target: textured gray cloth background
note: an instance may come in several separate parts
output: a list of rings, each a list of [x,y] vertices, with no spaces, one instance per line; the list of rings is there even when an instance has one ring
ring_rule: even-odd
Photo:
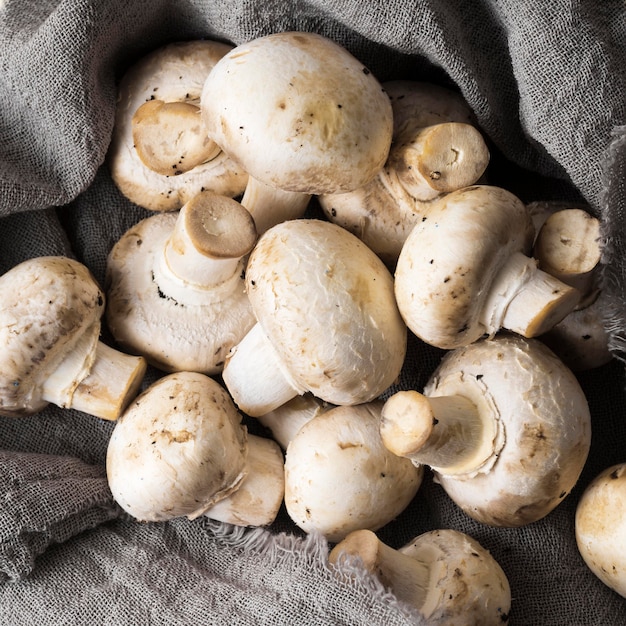
[[[46,254],[70,254],[85,262],[102,281],[107,251],[126,228],[147,214],[121,197],[108,176],[105,159],[113,121],[116,83],[126,67],[143,54],[169,41],[213,36],[236,44],[269,32],[291,29],[317,31],[346,46],[381,79],[410,78],[457,86],[474,110],[493,150],[492,181],[516,192],[523,200],[584,199],[603,220],[605,275],[612,344],[619,358],[626,339],[626,207],[626,10],[623,1],[476,0],[472,2],[377,0],[280,1],[254,0],[153,0],[0,0],[0,273],[26,258]],[[324,567],[328,547],[322,538],[300,534],[283,511],[272,528],[246,531],[206,521],[138,524],[123,517],[105,486],[104,456],[112,425],[76,412],[50,408],[35,417],[0,421],[0,622],[3,626],[75,624],[156,625],[211,624],[419,624],[421,619],[396,603],[370,578],[342,584]],[[593,412],[593,448],[578,486],[559,508],[541,521],[519,529],[492,529],[469,520],[428,477],[410,507],[378,535],[396,548],[428,529],[449,527],[468,532],[492,552],[510,578],[513,596],[511,625],[626,625],[626,600],[604,587],[587,569],[576,551],[573,522],[576,502],[584,486],[605,466],[626,460],[626,404],[623,363],[617,359],[608,366],[579,375]],[[441,355],[413,341],[399,387],[420,389]]]

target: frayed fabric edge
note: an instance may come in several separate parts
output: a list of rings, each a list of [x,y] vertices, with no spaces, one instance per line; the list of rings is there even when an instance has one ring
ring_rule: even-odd
[[[624,288],[626,281],[626,230],[619,221],[618,197],[624,205],[623,216],[626,224],[626,126],[616,126],[612,133],[613,139],[609,147],[605,174],[606,178],[604,190],[601,200],[603,222],[602,227],[603,250],[602,261],[603,266],[602,279],[602,289],[607,298],[607,305],[604,317],[605,327],[609,340],[609,350],[619,360],[626,363],[626,296]]]
[[[399,600],[392,591],[386,588],[375,575],[366,570],[361,559],[350,555],[342,555],[335,564],[330,564],[328,559],[330,548],[328,541],[321,533],[311,532],[303,537],[285,532],[274,533],[263,527],[252,528],[242,527],[215,521],[207,518],[202,523],[218,542],[229,547],[246,551],[254,551],[276,564],[288,561],[301,563],[308,570],[313,571],[342,588],[351,589],[371,601],[390,607],[417,626],[428,624],[421,613],[415,608]]]

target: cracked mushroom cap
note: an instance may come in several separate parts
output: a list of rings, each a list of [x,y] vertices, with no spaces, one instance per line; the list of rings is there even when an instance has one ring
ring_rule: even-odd
[[[382,442],[379,431],[381,403],[377,401],[350,407],[336,407],[316,416],[301,427],[287,447],[285,466],[285,506],[294,523],[306,532],[319,531],[331,542],[339,541],[352,531],[364,528],[376,530],[392,520],[407,507],[419,489],[423,476],[423,469],[415,466],[408,460],[397,456],[386,449]]]
[[[390,102],[376,78],[343,47],[318,34],[303,32],[284,32],[261,37],[238,46],[220,60],[207,78],[202,94],[202,109],[209,136],[253,177],[271,187],[288,191],[316,194],[346,191],[357,188],[372,179],[385,162],[390,147],[392,131],[392,114]]]
[[[184,516],[192,519],[199,516],[238,488],[246,474],[247,444],[247,430],[241,423],[242,418],[227,392],[214,380],[206,375],[190,372],[178,372],[159,379],[138,396],[116,423],[108,445],[106,463],[107,476],[110,488],[117,503],[129,514],[140,521],[162,521]]]
[[[483,523],[495,526],[521,526],[542,518],[555,508],[570,492],[578,479],[588,456],[591,434],[591,419],[586,397],[573,373],[545,346],[537,339],[529,339],[506,333],[447,353],[423,390],[426,396],[462,396],[472,402],[482,414],[486,424],[495,424],[496,428],[484,430],[494,432],[491,451],[481,466],[465,473],[447,474],[443,470],[435,471],[436,478],[448,494],[467,514]]]
[[[229,45],[209,40],[173,43],[158,49],[142,58],[126,72],[120,83],[112,139],[107,158],[112,178],[122,193],[136,204],[152,211],[168,211],[177,209],[203,189],[231,197],[242,194],[247,182],[247,173],[227,156],[207,137],[199,106],[200,95],[205,80],[219,59],[233,48]]]
[[[75,348],[86,339],[95,348],[100,333],[100,321],[105,305],[104,294],[88,269],[82,264],[72,259],[58,256],[32,258],[15,266],[0,277],[0,414],[10,416],[28,415],[38,412],[49,403],[43,397],[43,387],[49,377]]]

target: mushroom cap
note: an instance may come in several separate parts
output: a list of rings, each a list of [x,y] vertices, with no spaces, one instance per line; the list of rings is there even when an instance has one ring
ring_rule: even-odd
[[[511,592],[508,578],[499,564],[489,552],[474,538],[457,530],[447,529],[437,529],[420,535],[398,550],[399,552],[413,558],[431,563],[431,585],[421,611],[430,623],[443,625],[464,624],[479,624],[483,626],[499,626],[507,621],[511,605]]]
[[[158,380],[140,394],[117,421],[108,445],[106,463],[108,482],[116,502],[129,514],[141,521],[160,521],[186,516],[192,519],[202,514],[213,505],[234,491],[245,477],[247,449],[247,431],[241,423],[241,417],[227,392],[214,379],[199,373],[181,372],[168,375]]]
[[[588,567],[602,582],[622,596],[626,596],[626,463],[618,463],[607,468],[597,475],[585,489],[577,505],[575,520],[575,533],[578,549]]]
[[[152,215],[129,229],[114,245],[108,257],[106,275],[107,304],[106,315],[107,324],[115,340],[127,350],[145,357],[148,362],[160,369],[167,372],[190,370],[212,375],[220,372],[228,353],[240,340],[256,321],[246,294],[243,276],[239,273],[215,289],[193,294],[193,301],[186,302],[167,296],[155,281],[154,270],[166,242],[174,229],[178,212],[169,212]]]
[[[413,228],[400,253],[395,272],[395,292],[400,311],[409,329],[426,342],[449,350],[475,341],[486,333],[486,328],[480,321],[480,315],[490,291],[489,287],[506,260],[515,252],[528,253],[534,234],[532,222],[524,204],[515,196],[502,188],[485,185],[475,185],[447,194],[432,204],[426,216]]]
[[[377,397],[393,383],[401,371],[406,351],[407,329],[399,314],[394,297],[392,276],[380,259],[356,237],[339,226],[317,219],[298,219],[280,223],[264,233],[250,255],[246,272],[247,293],[258,322],[281,358],[287,375],[295,388],[311,392],[322,400],[339,405],[367,402]]]
[[[287,447],[285,465],[285,505],[292,520],[306,532],[320,531],[330,542],[340,541],[351,531],[365,528],[373,531],[387,524],[406,508],[417,492],[423,477],[423,468],[414,466],[409,460],[394,455],[385,448],[380,437],[379,428],[381,401],[350,407],[336,407],[316,416],[301,427]]]
[[[48,405],[42,397],[43,383],[75,347],[84,333],[99,327],[105,304],[104,294],[88,269],[76,260],[59,256],[46,256],[29,259],[15,266],[0,277],[0,415],[15,416],[34,414]]]
[[[317,194],[347,191],[357,188],[372,179],[385,162],[390,147],[393,121],[389,99],[372,73],[343,47],[318,34],[303,32],[282,32],[258,38],[238,46],[219,61],[206,80],[200,101],[209,136],[252,176],[269,186],[289,191]]]
[[[450,475],[435,472],[436,478],[451,498],[469,515],[480,522],[495,526],[522,526],[544,517],[566,497],[577,482],[589,452],[591,433],[591,420],[587,400],[575,376],[539,339],[528,339],[504,332],[492,339],[485,339],[446,354],[424,389],[425,396],[462,395],[470,400],[482,411],[489,411],[498,424],[503,443],[494,446],[494,456],[483,466],[470,474]]]
[[[164,175],[146,165],[135,147],[133,136],[133,118],[140,107],[148,103],[175,105],[182,111],[196,108],[197,123],[192,127],[202,136],[206,135],[199,109],[200,96],[205,79],[220,58],[232,49],[231,45],[209,40],[171,43],[144,56],[127,71],[120,82],[112,139],[107,158],[112,178],[122,193],[134,203],[149,210],[166,211],[178,209],[189,199],[204,189],[223,195],[234,197],[244,192],[248,177],[245,171],[221,151],[214,158],[181,172],[172,166],[172,175]]]

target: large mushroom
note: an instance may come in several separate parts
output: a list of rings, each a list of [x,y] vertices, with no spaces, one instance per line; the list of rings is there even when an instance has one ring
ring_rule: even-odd
[[[432,626],[452,626],[463,624],[486,626],[500,626],[508,622],[511,603],[511,592],[508,578],[497,561],[477,540],[462,532],[451,529],[438,529],[419,535],[398,550],[392,548],[381,541],[372,531],[364,529],[352,532],[330,551],[329,560],[338,574],[353,575],[353,568],[357,560],[401,601],[414,606]]]
[[[116,419],[139,390],[146,368],[145,359],[124,354],[100,341],[101,319],[105,305],[104,293],[89,270],[76,260],[60,256],[48,256],[29,259],[15,266],[0,277],[0,415],[17,416],[34,414],[51,403],[64,408],[73,408],[104,419]]]
[[[240,409],[254,418],[267,413],[307,391],[332,404],[343,405],[367,402],[379,396],[393,383],[401,371],[406,351],[407,329],[399,314],[394,296],[392,276],[381,260],[356,237],[341,227],[322,220],[296,218],[276,225],[262,235],[250,255],[245,278],[247,291],[257,322],[227,357],[223,372],[224,382]]]
[[[442,349],[452,349],[466,345],[485,335],[492,336],[500,329],[507,329],[528,337],[540,335],[562,320],[577,305],[580,295],[577,290],[538,268],[537,261],[529,256],[535,230],[526,207],[517,197],[502,188],[486,185],[476,185],[449,193],[432,204],[427,215],[414,227],[402,248],[395,271],[395,291],[399,309],[410,330],[425,342]]]
[[[533,522],[547,515],[567,496],[577,482],[589,452],[591,433],[591,420],[587,400],[575,376],[552,351],[537,339],[527,339],[508,332],[447,352],[421,393],[411,390],[396,392],[386,402],[382,411],[381,436],[386,446],[396,454],[411,459],[415,464],[431,466],[437,480],[452,499],[470,516],[483,523],[496,526],[519,526]]]
[[[390,147],[392,132],[392,113],[389,99],[374,75],[343,47],[318,34],[305,32],[281,32],[258,38],[238,46],[222,58],[207,77],[201,96],[201,107],[209,137],[248,172],[249,180],[242,202],[254,217],[259,234],[280,221],[302,216],[313,194],[339,193],[358,188],[372,179],[385,162]]]
[[[299,429],[287,447],[285,463],[285,505],[289,515],[296,525],[306,532],[319,532],[332,542],[341,541],[350,531],[365,528],[375,531],[391,521],[407,507],[417,493],[423,477],[423,469],[387,450],[382,442],[379,429],[382,402],[374,401],[355,406],[339,406],[317,415]]]
[[[184,516],[193,519],[202,515],[221,521],[241,525],[266,525],[273,521],[283,500],[284,486],[283,455],[279,446],[273,441],[248,434],[241,417],[225,389],[211,377],[195,372],[179,372],[164,376],[149,387],[131,404],[117,422],[108,445],[106,464],[108,482],[116,502],[129,514],[140,521],[164,521]]]
[[[329,220],[346,228],[360,238],[390,266],[395,264],[403,244],[413,227],[427,212],[432,201],[444,194],[476,183],[484,173],[489,161],[489,151],[478,129],[471,109],[459,94],[441,86],[415,81],[398,80],[382,83],[391,101],[394,121],[392,145],[386,164],[370,183],[351,192],[321,195],[318,201]]]
[[[606,585],[622,596],[626,598],[626,463],[618,463],[604,469],[586,487],[577,505],[575,519],[575,536],[579,552],[589,569]]]
[[[247,180],[247,173],[208,139],[200,111],[200,95],[205,80],[219,59],[231,50],[233,46],[208,39],[170,43],[153,51],[140,59],[128,69],[120,82],[112,137],[107,159],[112,178],[122,193],[137,205],[153,211],[167,211],[179,209],[184,203],[203,189],[234,198],[244,192]]]
[[[107,304],[106,319],[112,334],[118,342],[128,350],[146,357],[149,363],[164,371],[196,371],[212,375],[221,372],[226,355],[256,322],[244,288],[245,258],[255,244],[257,236],[252,217],[236,200],[208,192],[202,192],[188,201],[179,212],[160,213],[146,218],[128,230],[113,247],[108,257],[106,275]]]

